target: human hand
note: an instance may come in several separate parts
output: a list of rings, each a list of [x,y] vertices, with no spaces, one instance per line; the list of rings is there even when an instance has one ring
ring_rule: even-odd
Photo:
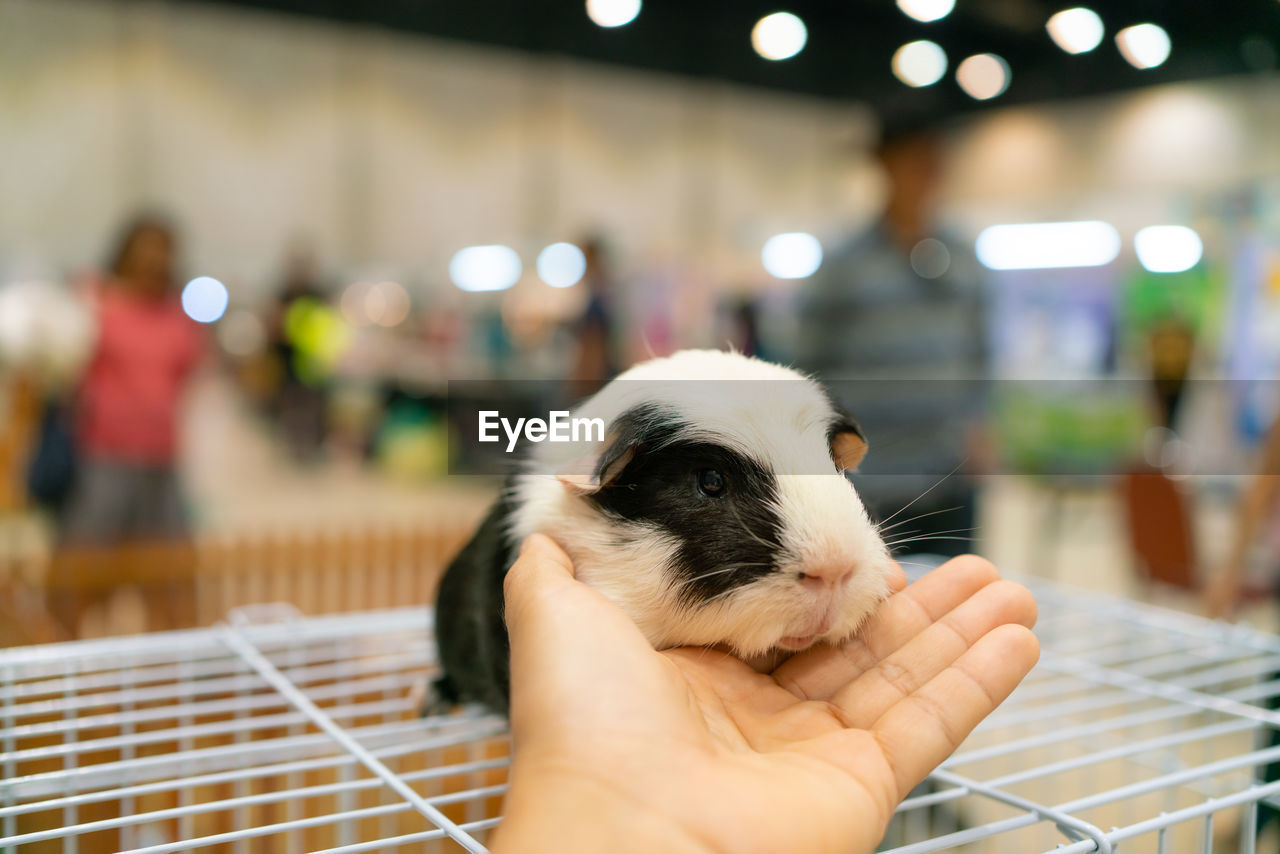
[[[574,580],[569,557],[546,537],[533,536],[506,578],[507,622],[511,640],[513,766],[505,819],[497,834],[494,851],[872,852],[898,803],[1008,695],[1038,659],[1034,600],[1022,586],[1000,579],[992,564],[972,556],[954,559],[907,588],[899,574],[895,594],[878,609],[858,637],[839,647],[820,645],[795,656],[770,673],[760,674],[730,655],[707,649],[653,650],[633,623],[602,594]]]

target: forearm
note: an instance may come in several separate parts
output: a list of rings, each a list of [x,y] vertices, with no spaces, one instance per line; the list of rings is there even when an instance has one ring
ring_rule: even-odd
[[[1227,556],[1222,565],[1217,583],[1238,587],[1241,580],[1248,551],[1273,507],[1280,492],[1280,420],[1276,421],[1270,432],[1262,456],[1261,464],[1241,499],[1237,515],[1237,523]]]
[[[1280,477],[1268,475],[1259,475],[1254,478],[1241,501],[1236,527],[1223,569],[1237,577],[1241,576],[1249,548],[1262,528],[1263,522],[1273,507],[1280,482]]]

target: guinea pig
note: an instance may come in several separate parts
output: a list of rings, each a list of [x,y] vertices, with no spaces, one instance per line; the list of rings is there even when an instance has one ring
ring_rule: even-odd
[[[539,531],[556,540],[573,560],[576,578],[602,592],[630,617],[655,649],[683,646],[717,646],[753,663],[772,662],[821,641],[837,643],[850,637],[887,593],[892,559],[846,473],[856,468],[868,446],[859,428],[816,381],[790,369],[730,352],[690,350],[639,364],[619,376],[578,408],[574,417],[599,418],[606,426],[603,438],[592,443],[539,443],[445,574],[436,599],[435,634],[443,676],[435,683],[432,710],[472,701],[505,713],[509,699],[509,646],[503,618],[503,579],[525,537]]]

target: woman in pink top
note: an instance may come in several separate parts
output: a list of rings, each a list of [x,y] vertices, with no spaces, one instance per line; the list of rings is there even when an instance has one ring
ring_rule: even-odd
[[[202,349],[201,332],[183,311],[173,287],[177,238],[163,220],[148,217],[139,219],[126,229],[106,278],[94,288],[93,299],[97,322],[97,341],[78,392],[76,431],[80,457],[75,486],[62,523],[62,539],[68,543],[116,543],[128,540],[181,538],[188,528],[176,467],[178,415],[182,397]]]

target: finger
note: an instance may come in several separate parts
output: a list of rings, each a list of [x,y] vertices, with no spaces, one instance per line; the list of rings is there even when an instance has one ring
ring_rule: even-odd
[[[892,567],[887,578],[890,595],[896,594],[904,589],[907,585],[907,577],[901,565],[895,562]]]
[[[1039,655],[1038,641],[1029,629],[1020,625],[1003,625],[988,633],[961,657],[918,690],[892,706],[875,723],[872,730],[895,777],[899,799],[903,797],[931,771],[952,754],[978,723],[995,709],[1013,690],[1034,665]]]
[[[966,555],[949,561],[886,600],[853,639],[839,646],[821,645],[794,656],[774,671],[775,680],[801,699],[829,699],[833,694],[899,648],[980,589],[999,580],[999,573],[990,562],[976,556]]]
[[[831,700],[843,710],[845,720],[855,727],[869,727],[894,704],[913,693],[954,663],[989,632],[1002,625],[1015,624],[1030,628],[1035,624],[1036,602],[1025,586],[1002,579],[985,587],[834,694]]]

